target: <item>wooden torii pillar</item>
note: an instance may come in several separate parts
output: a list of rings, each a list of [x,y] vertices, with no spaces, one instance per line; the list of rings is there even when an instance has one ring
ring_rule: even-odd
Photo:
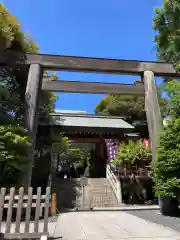
[[[34,152],[36,140],[37,127],[38,123],[39,106],[40,94],[42,85],[43,67],[39,64],[31,64],[29,68],[28,78],[27,83],[25,95],[25,119],[26,125],[31,142],[31,146],[28,152],[28,159],[29,161],[28,166],[23,178],[23,183],[24,187],[27,187],[31,185],[32,170],[34,162]]]
[[[159,105],[157,90],[156,84],[155,82],[154,73],[151,71],[145,71],[143,75],[143,79],[145,91],[145,107],[146,115],[148,126],[150,140],[152,153],[152,160],[154,161],[156,158],[156,149],[158,145],[158,142],[160,134],[163,128],[163,123]]]

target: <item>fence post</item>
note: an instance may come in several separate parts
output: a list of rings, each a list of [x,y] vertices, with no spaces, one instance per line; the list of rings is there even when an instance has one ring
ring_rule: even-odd
[[[117,184],[116,182],[117,186],[117,192],[118,202],[121,203],[122,203],[122,196],[121,185],[120,180],[117,179]]]
[[[54,216],[56,215],[56,209],[57,207],[56,206],[57,202],[56,197],[56,193],[53,193],[52,195],[51,208],[51,215]]]

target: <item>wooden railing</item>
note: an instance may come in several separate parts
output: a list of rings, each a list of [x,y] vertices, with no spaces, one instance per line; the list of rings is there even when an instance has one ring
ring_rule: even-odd
[[[115,174],[111,171],[111,169],[110,165],[107,165],[106,170],[106,177],[109,181],[111,185],[112,189],[113,189],[118,201],[118,203],[122,203],[122,195],[120,181],[116,178]]]

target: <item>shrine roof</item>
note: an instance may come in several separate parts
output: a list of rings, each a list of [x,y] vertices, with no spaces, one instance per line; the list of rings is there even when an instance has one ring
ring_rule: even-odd
[[[65,127],[71,127],[100,128],[105,128],[112,129],[110,128],[117,129],[134,129],[134,126],[133,126],[125,121],[122,117],[117,117],[107,116],[97,115],[82,113],[56,112],[57,113],[52,113],[50,119],[50,125],[59,125]]]

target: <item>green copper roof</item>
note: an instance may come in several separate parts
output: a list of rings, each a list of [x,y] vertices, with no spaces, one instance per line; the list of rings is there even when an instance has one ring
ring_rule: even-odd
[[[119,117],[99,116],[98,115],[82,114],[62,113],[52,113],[51,115],[51,119],[50,124],[53,125],[58,125],[66,127],[81,127],[100,128],[107,128],[126,129],[134,129],[134,127]]]

